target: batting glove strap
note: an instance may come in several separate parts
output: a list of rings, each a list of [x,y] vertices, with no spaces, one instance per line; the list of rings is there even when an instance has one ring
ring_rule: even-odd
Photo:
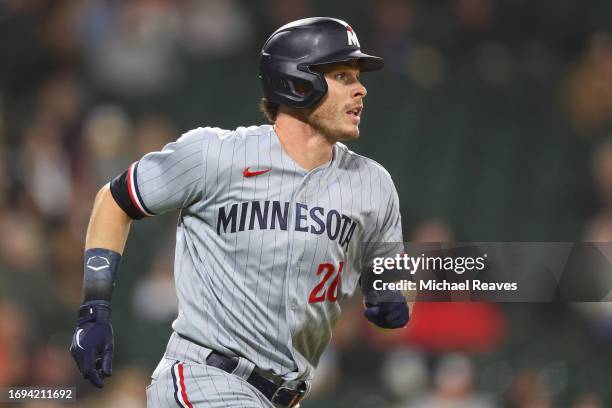
[[[85,302],[80,306],[79,311],[79,326],[91,322],[110,323],[111,319],[111,303],[107,301],[99,300],[94,301],[89,301]]]

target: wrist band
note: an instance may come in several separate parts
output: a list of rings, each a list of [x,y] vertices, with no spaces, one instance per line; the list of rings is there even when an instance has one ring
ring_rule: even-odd
[[[117,271],[121,258],[120,254],[111,250],[100,248],[92,248],[85,251],[84,260],[84,281],[83,285],[84,297],[84,301],[97,300],[103,300],[110,301],[115,282]]]

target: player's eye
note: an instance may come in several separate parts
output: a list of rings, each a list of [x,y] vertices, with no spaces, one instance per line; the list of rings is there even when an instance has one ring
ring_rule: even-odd
[[[336,80],[340,80],[341,81],[346,79],[346,74],[342,72],[335,74],[335,78]]]

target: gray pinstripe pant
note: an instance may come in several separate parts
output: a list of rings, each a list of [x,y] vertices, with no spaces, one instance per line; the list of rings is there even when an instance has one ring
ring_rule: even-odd
[[[212,350],[200,346],[182,338],[173,333],[168,344],[165,354],[152,375],[152,381],[146,391],[148,408],[197,408],[201,407],[214,408],[238,407],[243,408],[274,408],[269,400],[243,378],[248,377],[254,367],[252,363],[244,359],[240,359],[238,365],[232,374],[206,364],[206,358]]]

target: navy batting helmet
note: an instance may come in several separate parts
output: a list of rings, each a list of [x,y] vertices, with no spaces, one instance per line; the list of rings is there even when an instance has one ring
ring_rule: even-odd
[[[267,39],[260,53],[260,77],[265,97],[271,102],[298,108],[305,108],[316,104],[327,92],[327,84],[322,74],[312,69],[313,66],[354,60],[359,60],[361,71],[371,71],[381,69],[384,64],[382,58],[369,55],[361,52],[359,42],[353,29],[343,20],[325,17],[316,17],[298,20],[285,25],[278,29]],[[307,92],[297,92],[296,83],[301,85],[300,91],[305,87]]]

